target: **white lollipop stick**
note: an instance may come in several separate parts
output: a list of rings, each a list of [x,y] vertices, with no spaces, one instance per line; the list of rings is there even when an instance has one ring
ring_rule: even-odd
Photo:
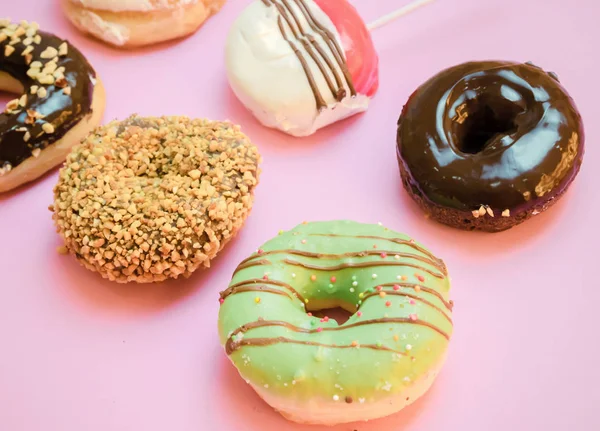
[[[410,13],[419,8],[433,1],[434,0],[416,0],[408,4],[395,11],[389,13],[368,24],[367,27],[370,32],[389,23],[390,22]]]

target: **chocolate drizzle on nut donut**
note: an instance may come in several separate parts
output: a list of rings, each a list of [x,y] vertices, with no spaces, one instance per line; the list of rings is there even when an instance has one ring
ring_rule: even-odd
[[[525,217],[525,211],[542,211],[553,198],[562,194],[579,171],[584,151],[584,131],[580,115],[572,100],[557,79],[534,65],[508,62],[491,61],[465,63],[439,73],[416,90],[405,106],[398,122],[397,154],[405,186],[411,195],[425,207],[434,206],[455,211],[452,216],[471,218]]]
[[[8,103],[4,112],[0,114],[0,175],[5,174],[31,156],[37,157],[41,151],[60,139],[84,117],[91,112],[93,90],[96,82],[96,76],[93,69],[81,53],[67,42],[51,34],[39,31],[37,24],[23,21],[19,24],[0,19],[0,73],[5,73],[21,84],[24,93],[18,98]]]

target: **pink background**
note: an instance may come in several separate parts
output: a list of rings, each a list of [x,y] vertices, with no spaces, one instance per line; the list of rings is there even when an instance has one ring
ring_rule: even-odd
[[[42,28],[68,38],[86,54],[103,79],[108,93],[106,121],[136,112],[143,115],[182,114],[240,122],[264,155],[263,174],[252,214],[240,236],[215,260],[213,268],[182,281],[150,286],[119,285],[106,282],[55,251],[60,242],[48,212],[56,171],[25,189],[0,197],[0,431],[206,430],[315,430],[287,422],[262,402],[238,376],[219,345],[216,328],[218,292],[226,287],[237,263],[280,229],[287,229],[304,220],[347,218],[384,224],[417,237],[447,261],[452,275],[455,306],[455,332],[447,365],[430,393],[410,408],[388,419],[332,428],[336,431],[433,430],[600,430],[600,355],[597,314],[600,291],[598,275],[598,179],[600,127],[598,120],[599,6],[595,0],[441,0],[373,34],[381,58],[381,88],[368,112],[301,141],[260,127],[229,92],[224,72],[223,44],[230,24],[248,1],[232,0],[194,36],[180,42],[132,52],[117,51],[85,38],[68,25],[54,0],[2,0],[1,14],[40,22]],[[510,231],[494,235],[456,231],[427,220],[402,190],[395,159],[395,122],[405,100],[421,82],[444,67],[472,59],[529,60],[557,73],[576,101],[586,122],[587,150],[583,170],[568,194],[552,210]],[[353,0],[367,22],[394,8],[399,0]]]

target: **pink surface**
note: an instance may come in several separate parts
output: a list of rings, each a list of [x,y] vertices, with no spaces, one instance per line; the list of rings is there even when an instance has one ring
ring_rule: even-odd
[[[564,430],[591,431],[600,429],[600,354],[597,319],[600,285],[597,274],[600,206],[597,196],[600,134],[597,78],[600,5],[594,0],[442,0],[373,34],[381,59],[381,87],[368,112],[300,141],[260,127],[229,92],[224,72],[223,44],[230,23],[248,1],[232,1],[197,34],[181,42],[129,53],[115,51],[76,33],[66,22],[53,0],[2,1],[2,15],[38,21],[43,28],[69,38],[86,54],[104,80],[108,95],[107,120],[137,112],[144,115],[181,114],[231,120],[242,124],[264,155],[263,175],[252,214],[241,234],[215,262],[213,268],[184,281],[151,286],[123,286],[106,282],[55,251],[60,243],[48,212],[56,171],[29,187],[0,199],[0,265],[0,431],[206,430],[245,431],[306,430],[317,428],[288,423],[261,401],[237,375],[217,342],[218,292],[225,288],[237,263],[271,236],[304,220],[345,218],[382,223],[417,237],[447,261],[452,275],[455,306],[455,333],[447,365],[430,393],[407,410],[390,418],[369,423],[334,427],[334,431],[438,430],[489,431],[512,430]],[[529,60],[557,73],[577,102],[586,123],[587,152],[583,168],[572,189],[554,209],[511,231],[494,235],[454,231],[426,219],[401,189],[394,153],[395,124],[403,103],[416,86],[440,69],[465,60],[491,59]],[[354,0],[355,5],[368,21],[394,8],[398,0]]]

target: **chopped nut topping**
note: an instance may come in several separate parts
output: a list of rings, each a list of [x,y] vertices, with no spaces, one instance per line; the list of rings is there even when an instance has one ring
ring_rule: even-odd
[[[208,267],[211,260],[228,240],[240,229],[252,206],[254,189],[258,181],[260,157],[257,150],[236,126],[225,123],[174,117],[164,118],[142,118],[134,116],[122,122],[112,122],[92,133],[73,149],[59,175],[59,180],[54,192],[53,218],[67,249],[76,254],[81,263],[89,269],[99,272],[103,277],[120,282],[152,282],[189,275],[199,267]]]
[[[28,99],[27,94],[23,94],[19,100],[19,105],[23,107],[25,107],[27,103]]]
[[[68,84],[68,82],[63,78],[57,78],[55,84],[58,88],[65,88]]]
[[[45,133],[50,134],[54,133],[55,129],[53,125],[50,123],[44,123],[42,126],[42,128]]]
[[[37,78],[38,82],[45,85],[50,85],[54,84],[55,80],[53,76],[51,75],[44,75],[40,74]]]
[[[32,42],[34,37],[37,31],[35,28],[30,27],[26,30],[25,34],[27,37],[28,38],[32,38]]]
[[[33,149],[31,153],[32,153],[32,156],[36,158],[39,157],[40,153],[41,153],[41,149],[37,148],[34,148],[36,149]]]
[[[58,55],[61,56],[66,56],[68,53],[68,47],[67,42],[63,42],[59,47],[58,51]]]
[[[8,57],[15,51],[15,48],[14,47],[10,45],[6,45],[5,47],[4,54],[7,58]]]
[[[45,87],[40,87],[37,91],[37,96],[40,98],[45,98],[47,95],[47,91]]]
[[[5,111],[13,111],[19,108],[19,99],[13,99],[6,104],[6,108]]]
[[[29,53],[24,56],[26,64],[29,65],[31,62],[33,58],[33,57],[31,53]]]
[[[21,39],[13,35],[10,40],[9,45],[11,45],[13,46],[21,42]]]
[[[489,216],[494,217],[494,213],[492,209],[488,206],[487,208],[486,206],[486,211]]]
[[[23,136],[23,138],[24,142],[28,142],[30,140],[31,136],[29,131],[27,131]]]
[[[510,211],[509,209],[505,209],[502,213],[502,217],[510,217]]]
[[[66,95],[70,95],[71,93],[71,87],[70,87],[66,86],[68,87],[63,88],[63,93]]]
[[[1,18],[0,21],[0,27],[6,27],[10,25],[11,23],[11,19],[9,18]]]
[[[13,37],[21,37],[19,36],[25,35],[26,29],[21,26],[19,26],[15,31],[13,35]]]
[[[34,49],[34,47],[30,45],[25,48],[21,54],[21,56],[25,56],[31,53]]]
[[[36,79],[40,73],[40,69],[36,68],[31,68],[27,70],[26,74],[33,79]]]
[[[57,64],[54,62],[48,62],[44,67],[42,70],[42,73],[45,74],[52,74],[57,68]]]
[[[40,55],[41,58],[44,59],[50,59],[57,56],[58,52],[54,47],[52,47],[48,46]]]
[[[39,69],[40,69],[44,66],[43,65],[40,61],[35,61],[30,64],[30,68]]]
[[[38,45],[41,43],[41,35],[37,34],[39,35],[35,35],[33,39],[33,42]]]
[[[33,42],[33,41],[32,37],[28,37],[24,39],[22,43],[24,44],[22,45],[28,46],[32,44]]]
[[[0,42],[4,42],[8,37],[5,33],[0,33]]]
[[[486,214],[486,210],[484,206],[482,204],[479,209],[479,214],[480,216],[484,216]]]
[[[473,210],[472,213],[475,218],[479,218],[479,210]]]
[[[32,85],[30,88],[30,94],[36,94],[39,88],[39,86],[37,85]]]

